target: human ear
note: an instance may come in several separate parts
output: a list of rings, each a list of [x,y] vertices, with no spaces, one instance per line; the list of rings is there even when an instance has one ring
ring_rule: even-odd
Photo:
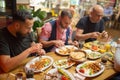
[[[14,25],[16,29],[19,29],[20,27],[20,23],[16,22],[15,23]]]

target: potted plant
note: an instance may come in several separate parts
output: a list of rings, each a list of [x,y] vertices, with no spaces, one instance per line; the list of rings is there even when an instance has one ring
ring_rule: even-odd
[[[45,11],[41,11],[41,9],[36,10],[38,11],[33,11],[32,14],[34,18],[35,22],[34,20],[33,31],[36,31],[37,28],[43,26],[44,24],[44,20],[47,16],[47,13]]]

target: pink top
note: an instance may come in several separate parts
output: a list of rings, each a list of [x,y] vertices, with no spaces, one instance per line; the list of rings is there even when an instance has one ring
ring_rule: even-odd
[[[51,31],[52,31],[52,27],[50,23],[49,22],[45,24],[42,28],[40,36],[40,39],[45,40],[47,41],[50,37]],[[57,29],[56,34],[57,32],[56,37],[57,40],[61,40],[65,42],[66,38],[66,30],[68,29],[62,29],[59,24],[59,22],[60,21],[56,20],[57,22],[57,26],[56,31]],[[72,31],[71,26],[70,28],[70,36],[69,36],[71,39]]]

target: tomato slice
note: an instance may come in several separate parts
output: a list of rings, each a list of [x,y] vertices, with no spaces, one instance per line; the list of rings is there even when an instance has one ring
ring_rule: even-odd
[[[63,75],[62,74],[61,80],[68,80],[68,78]]]
[[[84,69],[80,69],[79,72],[84,73],[86,71]]]

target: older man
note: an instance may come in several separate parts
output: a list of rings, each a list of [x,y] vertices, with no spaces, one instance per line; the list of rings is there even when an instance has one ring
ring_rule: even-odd
[[[61,14],[58,19],[47,23],[42,27],[42,29],[39,41],[43,44],[43,46],[47,52],[52,51],[56,50],[55,49],[55,48],[68,44],[78,44],[75,42],[73,43],[71,39],[72,30],[71,30],[70,26],[69,26],[72,20],[72,16],[73,16],[70,10],[65,10],[61,11]]]
[[[109,36],[106,34],[108,33],[104,31],[104,21],[102,19],[104,10],[103,9],[100,5],[96,5],[91,8],[89,16],[86,16],[80,19],[76,26],[77,27],[76,32],[76,36],[75,36],[77,40],[85,40],[87,42],[96,40],[96,38],[101,34],[99,33],[103,33],[105,38],[106,37]]]
[[[31,45],[33,41],[32,36],[31,38],[32,33],[31,35],[31,29],[33,25],[33,21],[34,23],[31,13],[28,12],[24,10],[20,10],[18,11],[14,14],[13,21],[11,24],[4,28],[0,30],[0,72],[5,71],[3,72],[7,72],[16,67],[26,58],[33,53],[43,54],[45,53],[43,49],[42,48],[42,44],[39,43],[35,44],[35,42],[33,46],[31,46]]]

